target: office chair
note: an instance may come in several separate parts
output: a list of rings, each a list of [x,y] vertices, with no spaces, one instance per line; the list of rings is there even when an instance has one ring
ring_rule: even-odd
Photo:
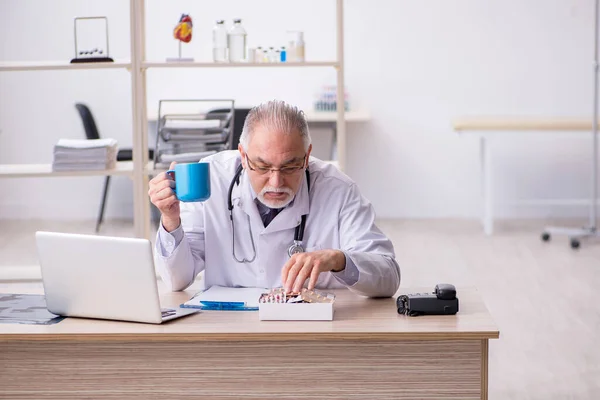
[[[237,150],[239,142],[245,120],[250,110],[245,108],[234,108],[234,125],[229,147],[230,150]],[[225,109],[215,109],[208,112],[208,116],[212,113],[225,113],[230,111],[230,109],[223,108]]]
[[[87,140],[100,139],[100,137],[94,118],[89,108],[84,104],[80,103],[76,103],[76,107],[82,120]],[[96,224],[95,231],[98,232],[103,221],[105,206],[111,176],[106,176],[103,191],[99,213]],[[117,161],[132,161],[133,159],[132,149],[118,149]],[[149,149],[149,159],[153,159],[153,150]]]

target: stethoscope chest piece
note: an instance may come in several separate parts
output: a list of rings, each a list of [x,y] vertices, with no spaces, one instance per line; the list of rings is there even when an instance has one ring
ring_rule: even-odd
[[[288,253],[289,257],[291,257],[295,254],[304,252],[304,248],[303,247],[299,241],[294,241],[294,242],[288,249]]]

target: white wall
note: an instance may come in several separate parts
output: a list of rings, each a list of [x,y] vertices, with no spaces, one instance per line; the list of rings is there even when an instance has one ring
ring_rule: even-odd
[[[451,130],[451,119],[463,115],[589,116],[591,111],[593,0],[491,0],[487,1],[467,0],[417,2],[405,0],[345,0],[346,82],[353,107],[370,110],[373,118],[368,124],[348,125],[348,174],[357,181],[381,217],[476,217],[480,211],[478,142],[474,138],[460,137]],[[117,138],[122,148],[131,144],[131,104],[129,72],[107,71],[0,72],[0,163],[50,163],[53,145],[59,137],[82,138],[84,134],[73,104],[79,100],[91,105],[102,135]],[[216,18],[243,18],[251,46],[285,45],[285,30],[305,30],[308,60],[329,60],[335,57],[335,2],[326,0],[294,1],[147,1],[147,58],[155,61],[176,54],[177,46],[170,33],[181,12],[189,12],[194,19],[194,41],[183,51],[199,60],[210,59],[210,31]],[[111,57],[119,59],[129,58],[129,9],[127,0],[94,1],[56,0],[0,0],[0,60],[68,60],[73,56],[72,17],[100,15],[109,16]],[[589,194],[590,140],[569,135],[541,135],[530,137],[512,133],[499,138],[494,167],[496,200],[508,203],[519,198],[582,198]],[[155,108],[160,98],[234,98],[243,106],[278,97],[308,109],[321,85],[336,82],[331,69],[186,69],[148,71],[148,108]],[[99,203],[102,177],[4,180],[0,192],[0,218],[54,217],[59,218],[94,218]],[[125,178],[114,178],[106,216],[129,217],[132,213],[131,183]],[[501,216],[586,216],[586,208],[497,206]]]

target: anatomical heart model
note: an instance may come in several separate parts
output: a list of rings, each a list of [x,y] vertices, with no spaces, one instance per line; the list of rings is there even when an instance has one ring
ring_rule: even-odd
[[[193,26],[192,19],[189,15],[183,13],[178,23],[176,26],[173,33],[175,38],[183,42],[188,43],[192,40],[192,30]]]
[[[168,58],[167,61],[193,61],[193,58],[185,57],[187,58],[182,57],[182,43],[189,43],[192,39],[192,33],[193,25],[191,16],[187,14],[182,14],[179,21],[175,27],[173,31],[173,35],[176,40],[178,40],[178,44],[179,58]]]

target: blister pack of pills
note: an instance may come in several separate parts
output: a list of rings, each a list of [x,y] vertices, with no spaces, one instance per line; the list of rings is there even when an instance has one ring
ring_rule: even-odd
[[[259,300],[259,303],[332,303],[335,299],[335,295],[331,293],[327,293],[315,290],[308,290],[306,287],[299,292],[287,292],[282,288],[276,288],[262,295]]]

